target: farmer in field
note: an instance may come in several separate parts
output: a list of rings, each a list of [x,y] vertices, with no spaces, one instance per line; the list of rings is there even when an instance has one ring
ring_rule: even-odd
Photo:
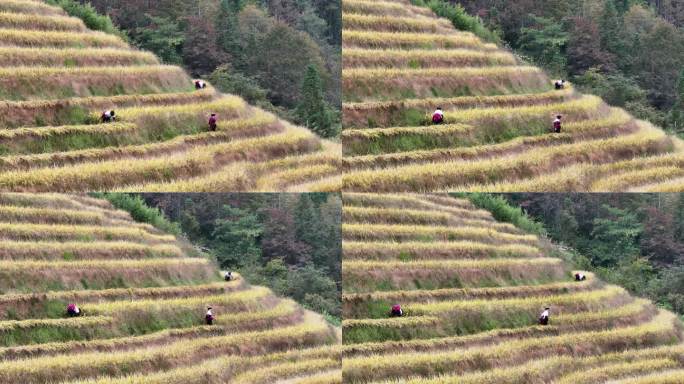
[[[562,80],[557,80],[555,83],[555,88],[556,90],[560,90],[564,89],[565,85],[565,80],[564,80],[560,79]]]
[[[77,317],[81,315],[81,311],[79,307],[75,304],[72,303],[67,306],[67,314],[71,317]]]
[[[205,320],[207,325],[213,325],[214,317],[212,310],[212,307],[208,307],[208,309],[205,316]]]
[[[392,306],[391,311],[391,316],[394,317],[399,317],[403,316],[403,311],[400,305],[398,304],[396,304]]]
[[[233,278],[232,273],[233,272],[229,271],[224,274],[224,280],[227,281],[231,281]]]
[[[108,123],[116,120],[116,114],[114,110],[107,110],[102,113],[101,118],[102,123]]]
[[[560,116],[559,114],[553,122],[553,132],[556,133],[561,133],[562,125],[561,121],[562,117],[561,114]]]
[[[547,307],[542,313],[539,318],[539,324],[542,325],[548,325],[549,323],[549,315],[550,308]]]
[[[444,115],[443,111],[441,107],[438,107],[435,111],[432,116],[432,120],[433,124],[442,124],[444,120]]]
[[[578,281],[582,281],[586,280],[586,276],[582,273],[576,273],[575,276],[575,280]]]
[[[202,80],[196,80],[195,82],[195,86],[196,90],[206,89],[206,83]]]
[[[217,130],[217,117],[215,113],[212,113],[209,119],[208,123],[209,127],[209,131],[214,132]]]

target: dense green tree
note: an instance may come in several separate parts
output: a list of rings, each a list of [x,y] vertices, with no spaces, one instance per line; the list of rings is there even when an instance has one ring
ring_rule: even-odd
[[[631,69],[640,84],[649,90],[649,98],[655,107],[663,109],[670,109],[674,104],[676,99],[678,81],[684,59],[684,33],[673,26],[659,19],[650,30],[641,36],[638,49],[631,60]]]
[[[242,97],[251,104],[256,104],[261,105],[267,101],[267,91],[260,86],[256,80],[236,71],[227,65],[224,65],[217,68],[208,78],[214,87],[221,91],[221,92],[235,94]]]
[[[142,49],[150,50],[155,53],[161,58],[163,62],[170,64],[182,64],[183,60],[182,55],[185,39],[185,35],[180,29],[179,24],[162,17],[148,16],[150,23],[149,27],[142,30],[136,37],[137,45]]]
[[[677,100],[673,108],[670,113],[669,118],[668,116],[669,124],[674,132],[684,132],[684,71],[683,69],[678,80]]]
[[[301,69],[312,63],[319,71],[324,65],[318,48],[310,37],[281,23],[277,23],[264,34],[257,36],[258,42],[257,47],[251,51],[247,58],[247,73],[258,79],[261,85],[270,87],[270,98],[275,104],[295,108],[301,97],[300,85],[304,78],[305,74]]]
[[[263,227],[259,222],[256,214],[237,208],[226,205],[223,208],[223,213],[221,218],[216,219],[213,235],[213,249],[219,263],[222,268],[233,269],[251,265],[257,264],[261,255],[261,250],[257,242],[263,231]]]
[[[611,74],[604,74],[597,68],[591,68],[580,76],[576,77],[575,81],[586,92],[600,96],[608,103],[615,106],[624,107],[630,102],[637,103],[648,104],[647,93],[645,90],[641,89],[634,79],[629,78],[619,73]]]
[[[592,251],[592,258],[597,265],[604,266],[615,264],[621,259],[625,257],[633,257],[639,255],[639,251],[638,240],[644,229],[637,217],[635,212],[604,205],[603,210],[607,211],[607,217],[601,217],[594,219],[594,227],[592,234],[595,245]]]
[[[624,286],[638,295],[647,296],[660,304],[684,313],[684,294],[682,288],[684,273],[684,194],[567,194],[561,198],[556,194],[524,194],[505,194],[510,203],[524,207],[525,211],[535,219],[544,224],[552,240],[563,243],[578,252],[569,252],[565,255],[576,267],[595,271],[606,281]]]
[[[302,85],[302,98],[296,110],[296,114],[300,122],[318,134],[323,137],[331,137],[336,136],[337,132],[334,128],[333,113],[324,98],[323,85],[317,69],[315,65],[308,65]]]
[[[240,42],[240,36],[238,22],[238,15],[245,5],[245,0],[221,0],[219,10],[216,18],[217,40],[218,46],[228,54],[232,66],[237,67],[244,65],[242,61],[242,52]]]
[[[562,25],[558,24],[554,20],[536,16],[532,16],[534,23],[534,27],[526,27],[521,30],[520,47],[523,52],[534,60],[534,62],[548,69],[553,73],[559,75],[564,74],[567,63],[565,52],[569,38],[568,33],[564,31]]]
[[[613,0],[606,0],[604,3],[604,7],[599,21],[600,39],[601,47],[608,52],[617,55],[623,54],[625,49],[622,32],[623,28],[622,16],[619,13],[615,3]]]

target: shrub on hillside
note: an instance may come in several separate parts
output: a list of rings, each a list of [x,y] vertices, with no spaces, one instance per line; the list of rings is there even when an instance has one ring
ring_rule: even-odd
[[[109,17],[98,14],[94,7],[89,4],[82,4],[75,0],[46,0],[48,4],[59,6],[71,16],[77,17],[81,19],[89,29],[96,30],[125,37],[125,34],[117,28]]]
[[[480,193],[465,194],[465,196],[478,207],[490,211],[497,220],[511,223],[526,231],[540,235],[546,234],[543,224],[536,222],[529,217],[520,208],[512,206],[503,197],[490,194]]]
[[[469,15],[460,4],[455,5],[443,0],[411,0],[412,4],[429,8],[439,16],[449,19],[457,29],[461,30],[470,31],[485,40],[496,43],[500,42],[499,36],[485,27],[480,18]]]
[[[134,220],[142,222],[148,223],[166,232],[177,235],[181,233],[180,226],[176,223],[172,223],[166,219],[159,209],[148,207],[142,197],[120,193],[104,193],[97,196],[107,199],[117,208],[129,212]]]

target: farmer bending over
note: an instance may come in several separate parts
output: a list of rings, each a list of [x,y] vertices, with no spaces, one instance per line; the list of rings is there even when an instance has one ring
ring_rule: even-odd
[[[116,120],[116,115],[114,110],[107,110],[102,113],[101,118],[102,123],[108,123]]]
[[[548,325],[549,323],[549,314],[550,308],[547,307],[542,313],[540,316],[539,320],[539,324],[542,325]]]
[[[443,111],[441,107],[438,107],[432,116],[432,120],[433,124],[442,124],[444,120],[444,115]]]
[[[81,315],[81,311],[79,307],[75,304],[72,303],[67,306],[67,314],[71,317],[77,317]]]

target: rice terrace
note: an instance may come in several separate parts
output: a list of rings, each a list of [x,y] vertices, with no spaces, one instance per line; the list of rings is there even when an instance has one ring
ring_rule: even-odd
[[[292,300],[278,298],[267,288],[250,285],[235,272],[230,280],[223,276],[211,260],[191,245],[148,224],[133,221],[128,212],[114,209],[108,201],[78,195],[0,194],[0,364],[0,383],[77,383],[82,384],[129,383],[270,383],[329,384],[341,382],[339,340],[339,330],[331,326],[318,314],[305,310]],[[205,325],[206,306],[211,306],[213,324]]]
[[[593,273],[570,270],[561,258],[554,257],[552,244],[511,224],[495,221],[489,211],[476,208],[471,201],[446,195],[388,195],[344,193],[343,198],[343,375],[345,383],[479,384],[484,383],[557,383],[672,384],[684,382],[684,347],[681,321],[672,313],[658,308],[648,300],[631,297],[624,288],[603,283]],[[550,310],[548,325],[539,325],[538,317],[546,307]]]
[[[339,189],[340,145],[322,140],[308,130],[285,122],[235,96],[220,94],[208,84],[200,90],[181,67],[163,65],[153,54],[132,48],[118,36],[88,29],[80,19],[67,16],[61,9],[36,0],[1,0],[0,5],[0,129],[0,190],[41,192],[110,190],[179,191],[267,191]],[[218,115],[218,128],[215,132],[207,131],[207,120],[212,112]],[[116,112],[116,122],[103,123],[100,118],[103,111]]]
[[[485,41],[470,32],[456,30],[449,20],[437,17],[429,8],[414,6],[410,0],[343,0],[343,146],[343,190],[361,192],[491,191],[496,192],[549,191],[684,191],[684,147],[681,141],[649,123],[635,119],[622,109],[610,107],[598,97],[580,94],[569,83],[557,91],[552,80],[541,69],[528,65],[508,51]],[[563,130],[559,133],[550,133],[552,123],[557,114],[563,117]],[[440,107],[444,109],[441,124],[433,124],[430,113]]]

